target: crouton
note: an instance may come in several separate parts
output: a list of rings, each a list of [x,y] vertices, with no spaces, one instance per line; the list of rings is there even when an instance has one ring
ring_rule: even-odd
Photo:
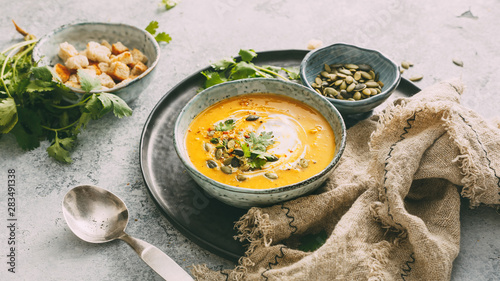
[[[112,59],[113,63],[115,61],[117,61],[121,62],[127,65],[133,63],[133,58],[131,52],[127,51],[118,55]]]
[[[88,67],[85,69],[91,69],[95,71],[96,75],[100,75],[102,72],[100,68],[98,67],[97,63],[93,62],[94,63],[90,63]]]
[[[75,88],[80,89],[81,87],[79,83],[70,81],[68,81],[64,83],[66,86]]]
[[[87,44],[87,48],[86,51],[88,59],[98,62],[108,62],[110,61],[109,56],[111,55],[111,51],[106,47],[96,42],[91,41]]]
[[[63,65],[58,63],[54,66],[54,70],[57,75],[64,84],[69,78],[71,74],[68,68]]]
[[[59,44],[59,50],[58,55],[65,63],[68,58],[79,55],[78,54],[78,52],[75,47],[67,42],[66,42]]]
[[[140,75],[147,70],[148,67],[146,65],[141,62],[137,62],[131,70],[130,75],[138,76]]]
[[[129,49],[120,42],[118,42],[113,44],[112,45],[112,52],[114,55],[118,55],[124,52],[129,51]]]
[[[86,56],[78,55],[67,58],[65,65],[66,65],[67,68],[72,69],[79,69],[87,67],[89,64],[89,62]]]
[[[97,77],[101,80],[101,85],[108,88],[112,88],[115,87],[116,84],[115,83],[111,77],[105,73],[103,73]]]
[[[142,53],[142,52],[135,48],[131,51],[131,55],[132,54],[134,60],[134,64],[138,62],[143,62],[141,63],[146,64],[148,60],[147,56]]]
[[[109,63],[101,62],[96,66],[98,66],[102,73],[107,73],[109,69]]]
[[[79,83],[79,80],[77,74],[71,74],[69,77],[68,81],[67,82]]]
[[[102,45],[106,47],[111,51],[112,50],[112,46],[111,45],[108,41],[104,40],[101,41],[101,45]]]
[[[120,81],[124,80],[128,78],[130,74],[130,70],[128,66],[125,64],[118,61],[116,62],[112,62],[109,69],[107,73],[109,75],[114,79]]]
[[[93,77],[97,76],[97,74],[96,69],[91,67],[92,68],[87,68],[79,70],[86,73],[90,76]]]
[[[133,80],[130,78],[128,78],[122,81],[117,84],[116,83],[116,87],[118,87],[126,84],[130,82],[131,81]]]

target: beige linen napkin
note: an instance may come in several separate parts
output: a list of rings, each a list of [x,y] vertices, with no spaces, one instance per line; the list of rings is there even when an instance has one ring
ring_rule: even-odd
[[[463,90],[462,82],[454,80],[437,84],[424,90],[412,97],[397,100],[381,113],[359,123],[348,130],[346,150],[332,176],[316,194],[266,208],[252,208],[235,225],[239,232],[237,239],[249,242],[248,250],[233,270],[212,271],[203,265],[194,267],[193,274],[199,280],[449,280],[453,261],[459,253],[460,230],[459,213],[460,195],[469,199],[472,207],[482,204],[498,207],[500,203],[500,122],[489,123],[474,112],[459,104],[459,97]],[[295,246],[299,236],[326,231],[328,237],[323,245],[313,252],[300,251]]]

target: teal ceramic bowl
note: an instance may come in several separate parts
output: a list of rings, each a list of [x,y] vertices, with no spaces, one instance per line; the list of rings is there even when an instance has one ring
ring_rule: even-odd
[[[353,101],[343,100],[326,97],[341,113],[347,115],[367,112],[373,109],[385,101],[392,94],[399,84],[401,78],[399,66],[393,61],[381,53],[377,51],[346,44],[338,43],[314,50],[308,53],[304,58],[300,66],[300,74],[301,82],[306,86],[313,89],[311,85],[319,73],[324,70],[324,64],[348,63],[357,64],[369,64],[380,76],[379,80],[383,82],[384,86],[381,93],[363,100]]]
[[[179,114],[174,127],[174,147],[188,174],[193,178],[195,182],[211,196],[229,205],[241,208],[248,208],[256,206],[265,206],[292,199],[311,192],[320,186],[328,177],[332,173],[344,150],[346,138],[346,129],[341,114],[327,100],[310,89],[296,83],[275,79],[259,78],[232,81],[213,86],[199,93],[188,102]],[[267,189],[253,189],[236,187],[220,183],[205,176],[194,167],[189,158],[185,143],[185,135],[193,119],[206,108],[225,99],[252,93],[271,93],[290,97],[302,102],[318,110],[328,121],[334,132],[336,149],[334,157],[325,169],[308,179],[298,183],[280,187]]]
[[[158,63],[160,56],[160,49],[158,44],[152,35],[143,29],[130,25],[119,23],[89,22],[78,23],[63,25],[40,38],[33,50],[33,59],[40,66],[53,66],[58,63],[64,63],[58,56],[59,44],[65,42],[72,44],[78,50],[84,50],[89,41],[95,41],[100,43],[103,39],[110,43],[121,42],[126,46],[130,48],[136,48],[142,52],[148,57],[147,70],[127,84],[118,86],[111,89],[91,91],[94,93],[99,92],[106,92],[116,94],[127,102],[134,101],[149,84],[152,78],[153,71]],[[79,96],[84,93],[81,89],[70,87]]]

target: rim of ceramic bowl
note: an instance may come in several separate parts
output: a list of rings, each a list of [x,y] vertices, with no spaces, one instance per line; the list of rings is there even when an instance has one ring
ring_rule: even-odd
[[[316,180],[324,176],[335,168],[344,152],[346,141],[346,127],[342,116],[338,110],[327,100],[322,96],[318,94],[314,91],[300,84],[288,81],[271,78],[250,78],[226,82],[212,86],[204,90],[193,97],[188,101],[179,114],[174,125],[174,138],[173,136],[174,147],[178,156],[185,167],[197,176],[206,179],[219,188],[229,191],[238,193],[257,194],[271,194],[283,192],[301,188],[303,185]],[[341,134],[340,147],[328,165],[321,171],[309,178],[296,183],[273,188],[263,189],[255,189],[231,186],[214,180],[208,177],[197,170],[189,160],[183,157],[177,142],[177,129],[186,110],[188,108],[199,99],[218,88],[233,84],[238,84],[251,82],[257,82],[284,83],[297,88],[314,93],[314,96],[323,101],[327,107],[334,112],[341,124]],[[185,132],[182,132],[182,140],[185,140]]]
[[[69,28],[78,26],[93,25],[120,26],[124,26],[128,28],[134,29],[143,33],[153,44],[154,49],[156,54],[156,58],[151,64],[146,71],[129,82],[123,85],[117,86],[110,89],[93,90],[89,93],[96,93],[105,92],[112,93],[132,85],[149,74],[155,68],[159,61],[161,53],[160,48],[158,43],[152,35],[147,31],[132,25],[127,24],[123,23],[105,22],[79,22],[75,23],[71,23],[65,24],[47,33],[41,37],[37,42],[33,50],[33,55],[32,60],[36,62],[40,61],[44,54],[41,54],[38,50],[39,46],[43,45],[44,42],[48,40],[53,36],[58,33]],[[74,92],[83,94],[85,91],[73,87],[67,86]]]
[[[337,103],[340,105],[348,107],[352,107],[368,105],[387,98],[396,88],[399,84],[401,79],[401,74],[398,65],[391,59],[379,51],[371,49],[361,47],[350,44],[344,43],[336,43],[323,47],[319,48],[310,52],[306,54],[300,65],[300,69],[299,74],[300,74],[301,82],[306,86],[312,89],[310,82],[306,78],[305,73],[309,59],[316,54],[333,47],[338,46],[345,46],[349,48],[353,48],[366,52],[374,54],[379,57],[387,61],[395,67],[396,71],[396,79],[389,85],[384,85],[385,89],[379,94],[366,99],[356,101],[352,101],[336,99],[328,97],[325,97],[327,100],[333,103]]]

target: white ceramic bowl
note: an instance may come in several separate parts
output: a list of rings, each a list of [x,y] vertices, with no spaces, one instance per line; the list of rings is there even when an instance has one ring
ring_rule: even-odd
[[[344,122],[339,112],[323,97],[312,90],[299,84],[276,79],[259,78],[232,81],[213,86],[199,93],[186,104],[177,118],[174,129],[174,146],[177,153],[189,174],[208,194],[229,205],[241,208],[249,208],[255,206],[265,206],[292,199],[310,192],[319,187],[333,171],[343,152],[345,146],[346,130]],[[318,110],[328,121],[334,132],[336,149],[334,157],[326,168],[317,174],[301,182],[276,188],[264,189],[253,189],[230,186],[211,179],[199,172],[193,165],[189,159],[185,143],[185,135],[192,120],[201,112],[213,104],[228,98],[251,93],[263,93],[261,92],[288,96],[304,103]]]
[[[127,102],[135,100],[149,83],[152,77],[152,73],[160,58],[160,49],[158,44],[152,35],[143,29],[138,28],[134,26],[118,23],[90,22],[82,22],[84,23],[68,24],[60,27],[41,37],[33,50],[33,59],[40,66],[53,66],[58,63],[64,63],[58,56],[59,44],[65,42],[72,44],[78,50],[84,50],[89,41],[95,41],[100,43],[103,39],[110,43],[121,42],[126,46],[130,48],[136,48],[145,54],[148,58],[147,66],[149,68],[143,73],[128,83],[111,89],[91,91],[92,93],[101,92],[106,92],[116,94]],[[80,94],[85,93],[80,89],[70,87],[75,93]]]

